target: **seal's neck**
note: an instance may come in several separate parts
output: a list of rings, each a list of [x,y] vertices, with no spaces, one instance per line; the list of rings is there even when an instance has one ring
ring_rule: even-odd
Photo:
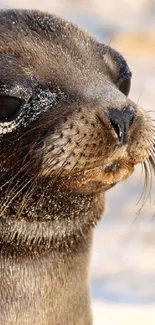
[[[24,247],[32,250],[33,247],[50,248],[54,250],[60,248],[64,249],[70,247],[71,250],[78,243],[85,240],[92,229],[100,218],[104,209],[104,204],[103,193],[99,193],[91,195],[76,194],[68,191],[63,191],[57,188],[53,189],[51,195],[50,188],[44,188],[44,196],[40,195],[43,191],[39,191],[38,189],[30,196],[29,196],[25,205],[23,203],[23,193],[14,200],[14,204],[7,208],[4,214],[1,218],[0,224],[1,242],[12,244],[19,247]]]
[[[19,197],[14,202],[11,207],[6,210],[6,214],[1,217],[0,224],[1,241],[0,260],[1,277],[0,286],[0,294],[3,298],[0,302],[0,324],[4,324],[8,325],[12,324],[17,325],[24,324],[28,325],[33,324],[78,324],[83,325],[88,324],[92,324],[89,299],[88,275],[90,251],[92,239],[92,230],[103,211],[103,194],[98,194],[90,196],[61,191],[55,188],[51,195],[50,190],[45,189],[44,201],[41,196],[42,191],[30,195],[27,203],[21,210],[21,203],[23,200],[23,193],[21,201]]]

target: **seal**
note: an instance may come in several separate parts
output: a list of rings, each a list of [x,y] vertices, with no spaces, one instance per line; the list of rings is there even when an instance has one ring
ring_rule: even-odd
[[[124,58],[111,47],[101,44],[85,31],[58,17],[37,11],[21,10],[0,11],[0,181],[0,325],[92,325],[89,288],[89,264],[93,230],[104,211],[105,205],[104,192],[131,175],[136,164],[142,163],[146,169],[155,167],[153,122],[147,113],[127,97],[130,89],[131,72]]]

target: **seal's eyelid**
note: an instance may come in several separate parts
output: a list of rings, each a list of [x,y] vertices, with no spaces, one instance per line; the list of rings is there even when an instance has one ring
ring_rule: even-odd
[[[10,121],[15,118],[20,111],[22,104],[23,106],[24,101],[22,99],[6,95],[0,95],[0,120],[1,124],[3,122]]]
[[[12,81],[9,85],[9,83],[4,83],[4,81],[0,79],[0,97],[2,96],[6,96],[12,98],[14,98],[28,102],[33,93],[33,90],[31,85],[23,85],[22,82],[18,82],[16,81],[13,83]]]

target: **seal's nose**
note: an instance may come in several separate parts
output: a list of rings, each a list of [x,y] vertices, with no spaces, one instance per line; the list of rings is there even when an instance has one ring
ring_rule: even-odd
[[[128,107],[125,107],[121,110],[110,108],[108,110],[108,114],[111,125],[115,132],[118,138],[117,145],[120,146],[124,145],[128,143],[128,133],[129,129],[132,124],[135,117],[135,113],[134,109],[130,106],[126,106]]]

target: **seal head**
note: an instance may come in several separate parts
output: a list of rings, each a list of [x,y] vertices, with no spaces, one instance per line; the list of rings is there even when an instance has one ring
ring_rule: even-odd
[[[0,214],[3,221],[10,221],[9,225],[14,221],[14,228],[20,222],[30,226],[32,220],[52,221],[52,230],[54,221],[63,214],[61,221],[66,213],[75,214],[75,206],[71,206],[74,201],[80,206],[76,210],[85,212],[86,200],[92,215],[90,225],[94,225],[104,209],[103,198],[105,191],[130,175],[133,171],[135,165],[148,159],[154,167],[153,131],[151,119],[146,112],[128,98],[128,94],[130,89],[131,73],[123,57],[110,47],[99,43],[87,33],[72,24],[54,16],[34,11],[2,11],[0,17],[0,65],[1,69],[0,88],[0,145],[1,159],[0,163],[1,171],[1,207]],[[71,198],[70,203],[65,198]]]

